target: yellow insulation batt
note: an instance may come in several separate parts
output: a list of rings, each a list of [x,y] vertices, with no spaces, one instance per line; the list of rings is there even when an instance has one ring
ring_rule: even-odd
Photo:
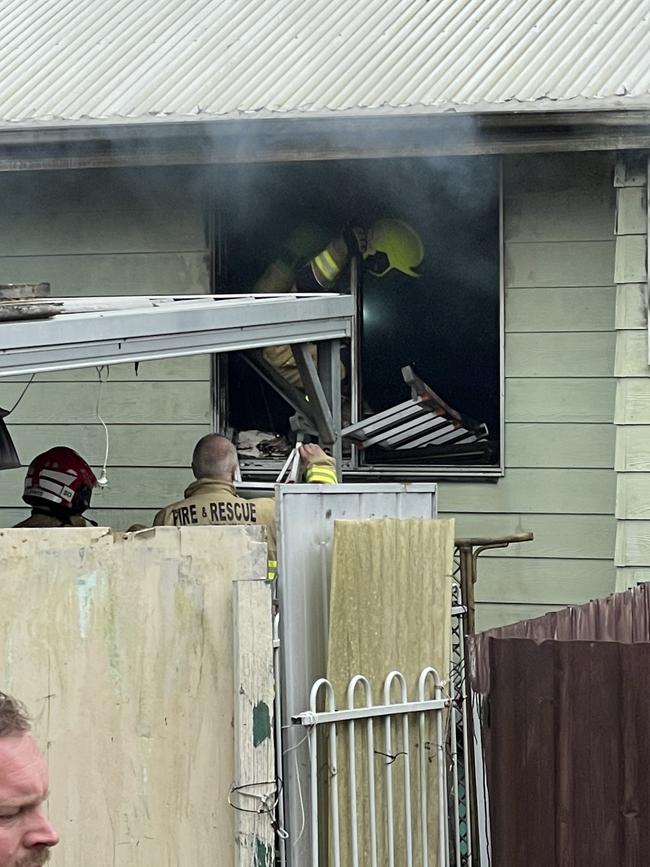
[[[418,676],[423,668],[433,665],[445,681],[448,677],[450,646],[451,577],[453,566],[454,520],[381,518],[358,521],[336,521],[333,546],[328,665],[327,676],[335,688],[338,707],[346,707],[346,688],[353,675],[364,674],[372,684],[374,703],[383,704],[382,686],[387,673],[399,669],[406,678],[409,699],[416,699]],[[392,723],[390,754],[386,756],[385,721],[374,722],[374,764],[377,804],[378,864],[389,864],[386,842],[386,770],[390,767],[393,791],[395,864],[406,864],[406,815],[404,803],[405,771],[410,770],[414,867],[421,863],[421,831],[419,769],[420,750],[427,750],[428,839],[430,864],[438,864],[437,797],[437,761],[433,715],[429,715],[426,738],[422,744],[416,716],[409,725],[409,742],[405,749],[402,720]],[[366,723],[356,724],[357,816],[360,865],[370,865],[369,804]],[[342,866],[352,864],[350,840],[350,790],[347,732],[339,725],[338,773]],[[394,703],[402,700],[396,683],[391,696]],[[366,702],[360,689],[355,702],[358,707]]]

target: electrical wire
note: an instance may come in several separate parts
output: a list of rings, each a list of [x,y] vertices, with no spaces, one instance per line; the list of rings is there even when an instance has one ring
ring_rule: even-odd
[[[298,785],[298,793],[301,816],[301,823],[299,832],[294,843],[295,846],[302,838],[306,827],[306,818],[300,776],[300,772],[296,755],[293,756],[294,762],[294,769]]]
[[[11,409],[6,412],[5,415],[10,415],[17,407],[20,403],[28,389],[32,383],[37,373],[33,373],[25,386],[23,390],[14,404]]]
[[[301,818],[300,828],[293,845],[296,845],[301,839],[304,833],[306,826],[306,817],[301,783],[300,772],[297,757],[297,755],[293,755],[295,776],[298,787],[298,795]],[[297,743],[283,751],[284,757],[291,752],[295,751],[307,741],[309,737],[309,731]],[[282,727],[284,730],[292,727],[288,725]]]
[[[104,428],[105,438],[105,452],[101,475],[98,480],[98,484],[103,487],[108,483],[106,475],[106,471],[109,453],[109,433],[107,425],[101,415],[100,409],[103,383],[108,379],[109,373],[109,367],[97,366],[96,369],[99,381],[99,385],[97,394],[96,413],[98,419]],[[102,374],[106,368],[106,380],[104,380]]]

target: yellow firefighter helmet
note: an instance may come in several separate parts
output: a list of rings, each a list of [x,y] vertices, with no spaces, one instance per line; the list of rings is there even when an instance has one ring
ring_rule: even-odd
[[[417,231],[404,221],[396,219],[380,219],[370,229],[368,235],[368,251],[366,255],[368,270],[376,276],[382,277],[393,269],[412,277],[418,277],[422,276],[418,268],[424,259],[424,247],[421,239]]]

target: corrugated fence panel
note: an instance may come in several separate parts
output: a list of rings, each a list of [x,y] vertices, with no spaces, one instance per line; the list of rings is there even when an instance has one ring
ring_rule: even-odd
[[[650,736],[650,704],[642,699],[650,687],[650,644],[623,645],[611,641],[591,642],[546,641],[540,644],[524,639],[491,639],[489,649],[491,678],[489,723],[484,732],[491,811],[492,859],[500,867],[577,867],[588,864],[592,867],[645,867],[650,839],[650,807],[646,745]]]

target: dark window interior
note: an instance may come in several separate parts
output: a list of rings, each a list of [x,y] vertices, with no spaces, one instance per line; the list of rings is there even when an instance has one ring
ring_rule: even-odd
[[[222,248],[225,252],[218,291],[249,292],[297,224],[310,224],[322,248],[351,219],[369,225],[378,218],[395,216],[408,222],[420,233],[425,249],[422,278],[416,279],[392,272],[381,279],[364,273],[362,284],[363,312],[360,387],[362,402],[375,413],[407,399],[409,394],[400,374],[402,365],[413,363],[419,374],[450,406],[488,426],[493,449],[480,463],[498,465],[500,418],[500,337],[498,161],[489,157],[382,160],[237,167],[230,172],[222,198]],[[236,357],[229,357],[229,424],[239,430],[253,428],[285,434],[291,411],[283,400]],[[377,449],[366,459],[376,465],[383,463]]]

